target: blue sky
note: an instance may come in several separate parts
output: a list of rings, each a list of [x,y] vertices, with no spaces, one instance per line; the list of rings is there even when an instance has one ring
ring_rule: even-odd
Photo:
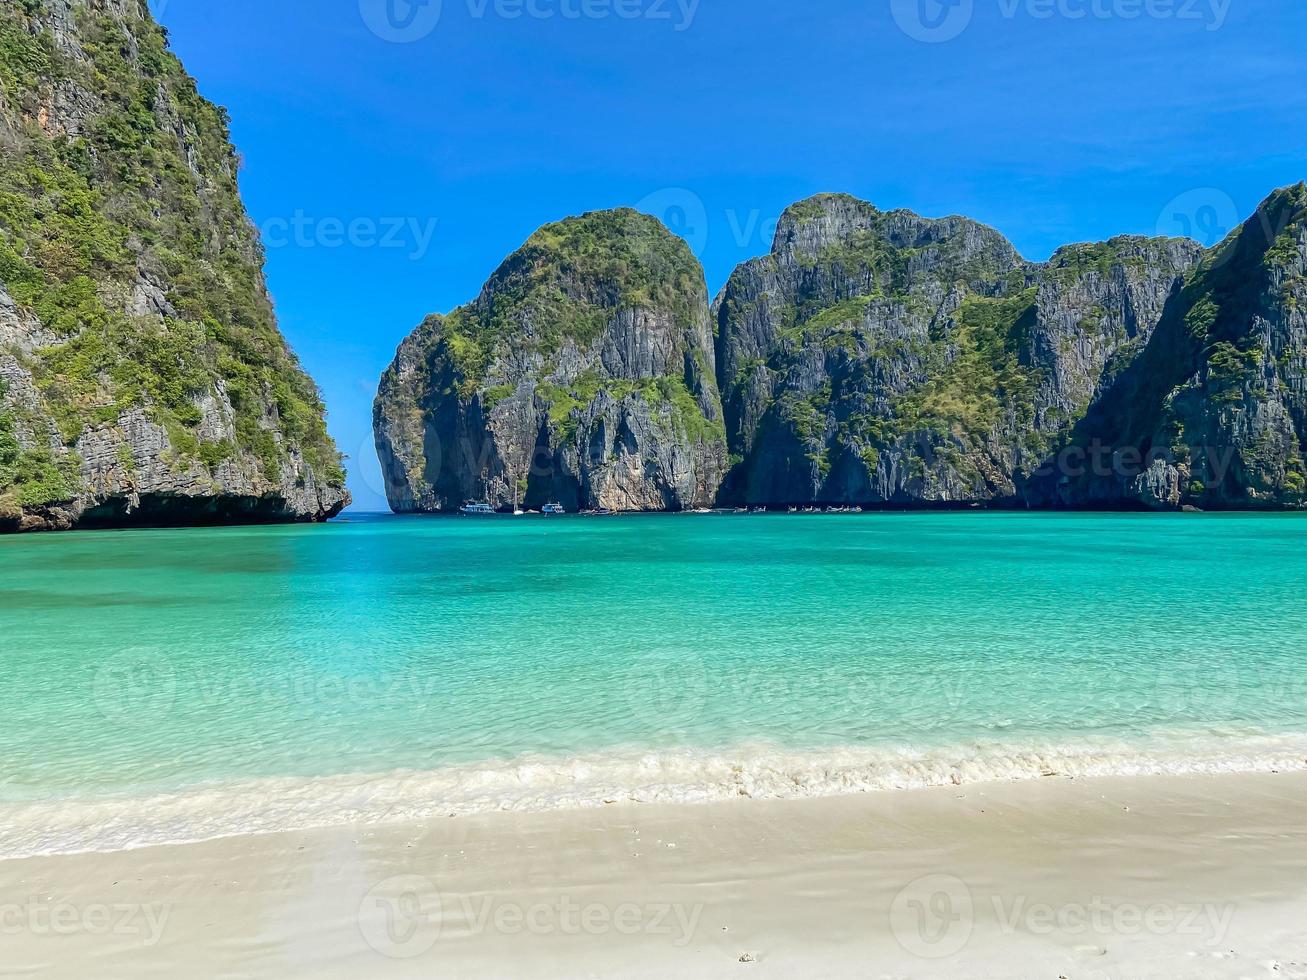
[[[369,426],[376,381],[402,338],[427,312],[446,311],[472,298],[490,272],[540,224],[586,210],[631,204],[660,214],[698,250],[713,294],[738,262],[767,250],[776,217],[787,204],[819,191],[847,191],[885,208],[907,207],[928,215],[964,213],[1001,229],[1029,259],[1043,259],[1060,244],[1128,233],[1192,233],[1207,244],[1276,187],[1307,178],[1307,4],[1275,0],[699,0],[337,0],[151,0],[202,92],[231,112],[246,202],[268,245],[268,277],[284,331],[323,390],[359,510],[385,509]]]

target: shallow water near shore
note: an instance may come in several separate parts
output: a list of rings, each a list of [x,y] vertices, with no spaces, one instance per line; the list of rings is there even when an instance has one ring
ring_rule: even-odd
[[[325,526],[105,532],[0,539],[0,679],[8,696],[0,722],[0,855],[110,848],[262,830],[506,808],[539,809],[613,801],[804,795],[1049,775],[1266,770],[1307,766],[1307,516],[930,514],[451,518],[356,517]]]

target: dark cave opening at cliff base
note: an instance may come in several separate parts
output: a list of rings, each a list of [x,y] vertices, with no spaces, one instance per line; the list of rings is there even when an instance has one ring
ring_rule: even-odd
[[[536,443],[532,453],[525,494],[521,502],[527,509],[538,510],[551,503],[561,503],[568,512],[574,512],[582,508],[583,500],[580,482],[563,465],[561,446],[556,449],[551,442],[549,425],[542,420],[537,429]]]
[[[298,515],[285,498],[277,495],[251,496],[196,497],[160,494],[150,494],[139,497],[133,507],[128,498],[118,497],[112,498],[85,510],[75,522],[75,528],[94,529],[270,524],[303,522],[308,519]]]

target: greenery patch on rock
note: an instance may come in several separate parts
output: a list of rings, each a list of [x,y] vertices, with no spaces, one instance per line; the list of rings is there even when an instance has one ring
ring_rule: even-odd
[[[250,461],[249,477],[275,488],[291,470],[344,494],[342,460],[326,431],[322,398],[279,333],[262,277],[263,247],[241,204],[237,184],[238,159],[229,141],[227,114],[201,97],[143,4],[127,4],[128,15],[82,0],[71,6],[28,0],[0,8],[0,243],[0,286],[43,333],[38,341],[8,351],[31,376],[69,454],[86,432],[113,426],[135,408],[175,436],[172,447],[179,470],[195,465],[211,470],[227,460]],[[214,441],[200,433],[202,400],[228,401],[234,413],[234,438]],[[85,494],[77,479],[25,481],[24,503],[44,504]],[[20,477],[11,466],[0,470],[0,494]]]

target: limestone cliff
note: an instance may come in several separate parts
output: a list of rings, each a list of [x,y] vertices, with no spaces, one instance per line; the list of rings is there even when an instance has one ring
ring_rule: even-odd
[[[559,501],[570,509],[601,506],[622,510],[678,510],[712,504],[724,470],[726,452],[703,272],[686,244],[652,218],[627,210],[592,213],[543,227],[497,269],[474,302],[447,315],[429,317],[404,343],[382,380],[374,411],[376,439],[391,507],[400,512],[450,511],[467,499],[486,500],[500,509]]]
[[[1071,438],[1071,432],[1121,369],[1145,347],[1169,300],[1201,257],[1202,249],[1190,241],[1126,238],[1060,249],[1047,264],[1026,263],[998,232],[964,218],[927,219],[905,211],[884,212],[845,195],[822,195],[790,207],[781,218],[771,254],[740,266],[715,303],[718,358],[730,446],[735,464],[723,492],[727,501],[770,504],[847,503],[910,507],[980,504],[1022,505],[1025,483]]]
[[[545,228],[497,272],[474,305],[428,321],[403,344],[377,401],[376,429],[392,503],[398,510],[447,510],[466,496],[536,506],[547,498],[626,509],[675,509],[709,502],[770,505],[857,504],[876,507],[1201,508],[1295,508],[1307,505],[1307,319],[1307,184],[1274,193],[1245,226],[1212,251],[1188,240],[1126,237],[1060,248],[1046,263],[1027,262],[1000,233],[963,217],[928,219],[906,211],[885,212],[847,195],[820,195],[786,209],[770,253],[739,266],[712,307],[710,345],[697,263],[659,224],[626,211],[588,216]],[[730,469],[722,467],[723,424]]]
[[[142,0],[25,0],[0,4],[0,531],[146,523],[204,523],[325,519],[348,502],[340,457],[326,431],[320,395],[280,335],[263,280],[261,244],[238,199],[236,154],[229,142],[226,114],[199,96]]]
[[[1078,425],[1062,460],[1030,483],[1025,496],[1034,506],[1266,509],[1307,505],[1307,205],[1307,183],[1273,193],[1249,220],[1208,253],[1180,291],[1172,296],[1156,330]]]

